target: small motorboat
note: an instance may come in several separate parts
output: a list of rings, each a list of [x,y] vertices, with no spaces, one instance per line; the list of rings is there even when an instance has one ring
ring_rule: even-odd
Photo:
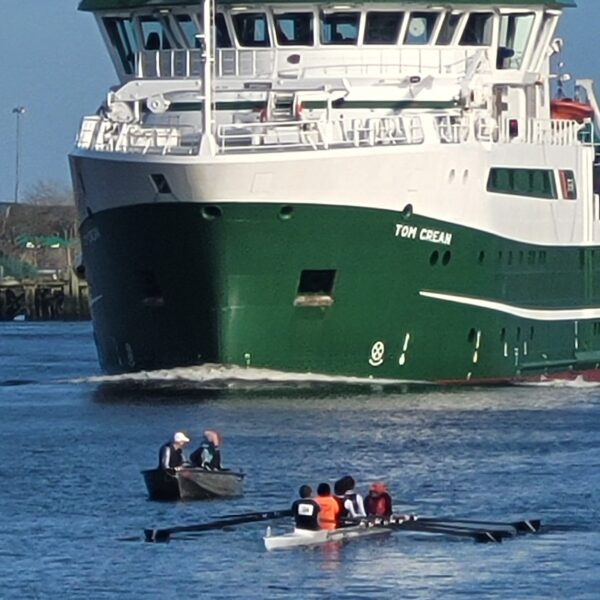
[[[179,470],[154,469],[142,471],[143,476],[148,490],[149,498],[153,500],[196,500],[235,497],[243,495],[243,483],[245,474],[228,470],[210,470],[194,467],[186,467]]]
[[[272,535],[269,527],[263,539],[267,550],[285,549],[306,546],[312,546],[324,544],[330,542],[341,542],[352,539],[378,535],[382,535],[391,533],[391,529],[387,527],[378,525],[372,526],[368,526],[364,523],[357,526],[344,527],[332,530],[308,530],[295,528],[293,532],[277,536]]]

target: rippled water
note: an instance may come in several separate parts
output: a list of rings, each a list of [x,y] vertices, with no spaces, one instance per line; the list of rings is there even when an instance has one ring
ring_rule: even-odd
[[[267,382],[269,374],[240,372],[216,367],[162,373],[137,379],[100,377],[88,324],[0,323],[0,475],[1,479],[0,594],[2,598],[337,598],[557,598],[598,598],[600,545],[599,507],[600,389],[593,387],[541,387],[458,390],[417,390],[346,383]],[[178,538],[167,544],[148,544],[141,540],[143,528],[200,522],[226,513],[287,508],[300,484],[332,480],[351,472],[364,488],[368,481],[384,478],[392,490],[397,509],[425,515],[456,515],[499,520],[538,517],[547,524],[546,532],[493,545],[406,533],[320,548],[267,553],[262,545],[263,523],[244,525],[234,529]],[[236,500],[172,504],[148,502],[140,470],[155,465],[157,449],[174,430],[183,429],[196,439],[207,426],[223,432],[225,462],[247,472],[246,495]],[[288,525],[280,520],[273,527],[282,532]]]

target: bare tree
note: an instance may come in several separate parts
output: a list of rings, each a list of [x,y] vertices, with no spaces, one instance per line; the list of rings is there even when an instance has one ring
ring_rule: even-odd
[[[27,191],[24,198],[24,202],[29,204],[41,206],[74,205],[73,194],[71,188],[66,184],[50,180],[40,180],[30,188]]]

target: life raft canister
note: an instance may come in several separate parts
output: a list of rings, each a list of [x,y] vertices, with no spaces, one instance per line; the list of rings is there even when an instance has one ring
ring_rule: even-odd
[[[562,98],[560,99],[555,99],[551,101],[551,117],[554,119],[574,120],[580,123],[587,119],[592,118],[594,114],[594,110],[590,104],[567,98]]]

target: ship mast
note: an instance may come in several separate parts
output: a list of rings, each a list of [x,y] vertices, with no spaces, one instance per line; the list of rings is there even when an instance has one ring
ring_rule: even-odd
[[[214,4],[214,0],[201,0],[203,27],[203,32],[199,34],[202,44],[203,84],[204,90],[203,109],[202,113],[203,117],[203,132],[200,150],[200,154],[206,154],[213,155],[216,150],[216,144],[214,139],[213,122],[213,69],[214,61],[213,38],[213,30],[215,9]]]

